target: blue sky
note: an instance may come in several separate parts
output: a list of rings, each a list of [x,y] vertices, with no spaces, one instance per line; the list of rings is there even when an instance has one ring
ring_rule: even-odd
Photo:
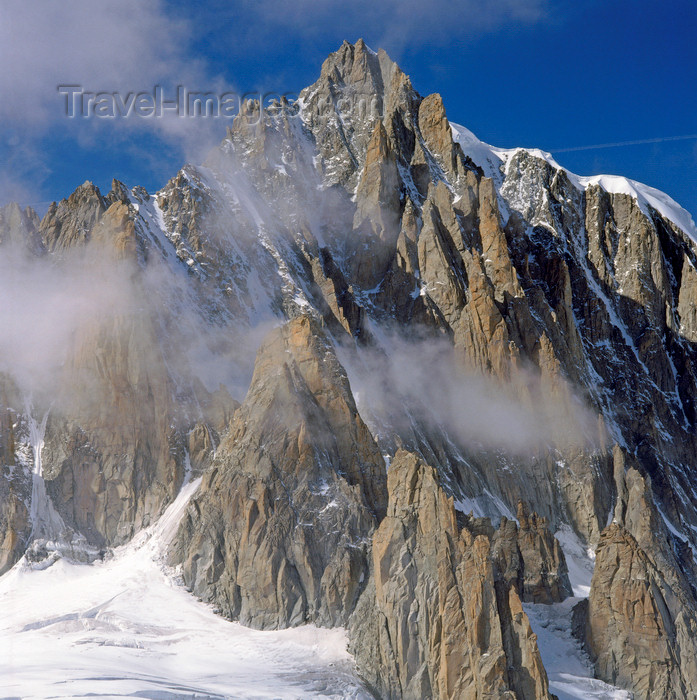
[[[572,4],[546,0],[494,0],[489,2],[430,0],[357,0],[349,5],[335,1],[297,0],[291,5],[280,0],[192,3],[176,0],[106,2],[71,0],[61,2],[6,0],[0,7],[0,204],[13,199],[40,204],[66,196],[87,178],[107,190],[112,177],[156,191],[187,161],[197,162],[224,134],[224,124],[210,120],[145,119],[135,116],[113,119],[66,119],[57,84],[79,84],[89,91],[128,92],[184,84],[191,90],[215,90],[296,92],[316,79],[323,59],[345,39],[353,41],[362,36],[372,48],[384,47],[402,67],[420,93],[441,92],[449,118],[468,127],[483,140],[502,147],[529,146],[551,151],[562,165],[582,175],[608,173],[624,175],[666,191],[697,218],[697,138],[662,140],[697,135],[697,4],[692,0],[670,2],[580,0]],[[653,142],[613,147],[570,149],[635,141]]]

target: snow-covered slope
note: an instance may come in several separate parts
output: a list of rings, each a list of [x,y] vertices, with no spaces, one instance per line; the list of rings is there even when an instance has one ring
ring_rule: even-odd
[[[552,155],[539,149],[528,149],[524,148],[502,149],[482,142],[466,127],[450,122],[454,140],[459,143],[464,153],[470,157],[475,164],[481,167],[485,175],[499,184],[507,173],[510,162],[516,153],[523,151],[550,164],[556,170],[563,170],[580,191],[595,185],[612,194],[626,194],[634,198],[639,204],[643,212],[649,216],[649,206],[673,223],[694,241],[697,242],[697,226],[689,213],[665,193],[649,186],[622,176],[604,174],[586,177],[577,175],[559,165]]]
[[[201,480],[187,484],[157,524],[106,559],[86,566],[61,559],[47,568],[35,567],[24,559],[0,580],[0,681],[3,697],[39,698],[138,697],[161,700],[243,698],[368,698],[355,675],[343,629],[320,629],[310,625],[282,631],[259,632],[222,619],[182,588],[160,559],[161,548],[172,535],[187,502]]]
[[[579,602],[579,598],[571,597],[560,603],[550,605],[538,604],[526,604],[524,608],[533,630],[537,636],[537,642],[549,678],[550,690],[561,700],[631,700],[631,695],[628,691],[617,688],[593,677],[593,665],[577,639],[572,635],[572,609]]]

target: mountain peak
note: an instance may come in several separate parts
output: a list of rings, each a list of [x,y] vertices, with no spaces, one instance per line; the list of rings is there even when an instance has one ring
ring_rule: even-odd
[[[297,100],[235,121],[222,145],[202,167],[186,166],[154,197],[115,181],[105,197],[89,182],[49,210],[37,230],[46,246],[37,252],[36,271],[9,270],[0,337],[0,536],[0,566],[12,566],[31,543],[32,474],[46,480],[46,494],[65,523],[101,547],[124,544],[137,529],[155,521],[186,479],[193,489],[169,555],[195,593],[231,617],[259,627],[348,624],[359,670],[391,698],[486,696],[548,697],[568,680],[563,643],[581,696],[597,693],[600,681],[620,682],[644,700],[658,687],[661,697],[695,698],[697,606],[697,477],[697,244],[637,186],[626,181],[576,178],[539,150],[495,150],[449,120],[439,94],[422,97],[385,51],[374,52],[361,40],[343,44],[324,61],[319,78]],[[24,369],[37,346],[48,347],[52,406],[43,438],[32,429]],[[100,262],[74,294],[45,298],[46,276],[68,282],[74,269],[67,248],[88,247]],[[32,219],[13,207],[0,211],[0,246]],[[584,629],[598,663],[593,668],[571,639],[571,627]],[[129,260],[111,284],[103,269],[119,268],[100,241],[112,243]],[[119,304],[96,293],[104,287],[116,288]],[[573,609],[569,588],[589,601]],[[642,608],[641,624],[623,611]]]
[[[395,70],[399,70],[396,65],[382,49],[377,53],[368,47],[363,40],[359,39],[354,45],[345,41],[338,50],[330,54],[323,63],[319,81],[305,90],[312,92],[313,88],[323,88],[344,92],[348,90],[356,91],[362,95],[374,95],[381,96],[389,85],[391,73]]]

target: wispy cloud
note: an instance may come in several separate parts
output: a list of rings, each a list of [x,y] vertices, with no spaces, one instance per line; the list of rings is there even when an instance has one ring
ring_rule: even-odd
[[[624,141],[582,146],[558,148],[549,150],[552,153],[561,153],[603,149],[642,145],[646,145],[687,140],[697,140],[697,134],[686,135],[661,137]]]
[[[188,41],[186,25],[168,17],[161,2],[142,3],[137,0],[126,0],[116,3],[64,0],[59,3],[41,0],[29,3],[18,0],[8,0],[0,7],[0,51],[3,69],[0,75],[0,88],[4,97],[0,107],[0,116],[11,122],[34,123],[52,119],[60,114],[61,102],[55,88],[62,83],[75,83],[101,90],[114,89],[146,89],[155,82],[169,79],[186,65],[182,49]]]
[[[136,305],[130,282],[132,271],[128,265],[101,258],[90,251],[67,252],[59,262],[33,256],[20,249],[5,246],[0,261],[0,324],[4,330],[0,337],[0,371],[9,373],[22,391],[27,394],[56,391],[60,371],[68,356],[76,332],[113,316],[119,316]]]
[[[335,34],[344,38],[358,35],[389,50],[399,50],[407,43],[420,45],[440,41],[448,41],[504,26],[535,23],[548,15],[550,8],[550,0],[493,0],[489,2],[478,0],[466,0],[456,3],[440,0],[425,3],[420,0],[358,0],[352,3],[345,3],[338,0],[299,0],[293,3],[275,0],[262,4],[245,0],[235,12],[244,15],[246,22],[255,20],[268,34],[282,27],[284,31],[306,36]]]
[[[548,385],[536,371],[512,367],[510,381],[499,381],[495,377],[466,368],[457,352],[448,341],[427,335],[421,337],[413,328],[410,336],[380,332],[379,337],[380,349],[366,349],[356,358],[347,353],[342,357],[361,411],[370,424],[378,426],[376,432],[407,432],[415,423],[445,429],[461,446],[471,450],[497,450],[514,457],[536,454],[553,446],[562,448],[592,446],[597,438],[597,418],[574,394],[572,387],[560,378],[554,388]]]
[[[24,201],[40,199],[41,183],[50,171],[52,157],[43,152],[41,141],[55,133],[73,140],[78,148],[130,147],[134,131],[150,133],[175,147],[184,159],[201,159],[206,149],[222,137],[222,127],[203,119],[189,120],[167,115],[163,118],[67,119],[65,115],[65,97],[57,92],[58,85],[80,85],[84,90],[122,93],[152,91],[155,85],[172,86],[185,83],[192,89],[208,90],[225,88],[224,83],[210,71],[205,61],[191,53],[191,27],[160,0],[144,3],[137,0],[124,0],[117,3],[79,0],[39,0],[29,3],[18,0],[7,0],[0,5],[0,89],[0,122],[4,126],[0,146],[0,204],[24,194]]]
[[[116,150],[140,148],[132,134],[146,134],[155,138],[141,149],[143,171],[163,147],[176,151],[178,161],[200,162],[225,133],[221,120],[181,118],[170,113],[156,119],[130,118],[69,120],[65,116],[65,97],[58,93],[57,85],[81,85],[85,90],[122,93],[151,91],[156,84],[173,87],[181,83],[195,90],[220,92],[238,87],[241,91],[257,86],[262,77],[246,76],[251,85],[230,86],[217,70],[229,69],[226,59],[233,53],[243,65],[255,65],[261,73],[273,64],[275,90],[284,68],[266,55],[286,57],[288,50],[313,66],[346,38],[353,41],[362,35],[374,48],[383,47],[397,60],[407,46],[418,48],[435,44],[445,47],[470,36],[502,27],[531,25],[549,18],[554,0],[465,0],[455,4],[440,0],[429,3],[413,0],[361,0],[348,4],[333,0],[299,0],[294,3],[215,0],[190,5],[176,0],[123,0],[117,3],[98,0],[33,0],[6,0],[0,4],[0,76],[0,121],[5,131],[12,131],[12,143],[0,134],[0,204],[24,194],[23,203],[44,199],[42,184],[61,159],[43,146],[53,133],[77,146],[69,156],[102,148]],[[95,177],[88,170],[81,177]]]

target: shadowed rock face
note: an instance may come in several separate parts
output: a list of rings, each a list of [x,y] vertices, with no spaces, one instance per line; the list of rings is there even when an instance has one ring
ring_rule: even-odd
[[[38,230],[40,222],[38,215],[28,206],[24,211],[15,202],[0,208],[0,245],[5,248],[15,246],[32,254],[39,255],[43,254],[43,243]]]
[[[22,444],[26,428],[21,422],[17,390],[10,378],[0,372],[0,573],[8,571],[23,554],[29,540],[32,525],[28,506],[30,502],[32,490],[31,475],[31,454]]]
[[[272,333],[259,350],[250,390],[235,417],[199,490],[187,512],[172,557],[183,564],[184,581],[197,595],[216,604],[223,614],[258,628],[278,628],[310,621],[332,626],[345,623],[368,576],[367,552],[370,533],[385,511],[385,463],[368,429],[358,415],[347,378],[320,326],[308,317],[300,317]]]
[[[88,329],[76,341],[76,349],[66,373],[56,410],[50,417],[44,451],[44,472],[53,501],[66,522],[85,534],[90,542],[99,546],[126,542],[141,528],[154,522],[164,504],[172,500],[183,480],[184,469],[178,435],[171,425],[175,412],[172,387],[157,346],[154,330],[147,320],[117,318],[103,326]]]
[[[497,530],[492,536],[492,554],[497,578],[514,587],[523,602],[550,604],[560,602],[572,594],[564,555],[558,542],[549,530],[546,519],[530,512],[526,503],[519,502],[517,512],[518,524],[503,517]]]
[[[67,200],[49,209],[40,229],[46,248],[59,254],[82,249],[92,259],[126,267],[132,275],[132,289],[124,290],[123,308],[105,309],[102,318],[88,319],[76,329],[60,379],[49,418],[43,458],[45,480],[54,504],[66,523],[85,536],[90,544],[101,546],[126,542],[141,528],[152,523],[177,492],[184,477],[182,439],[175,422],[177,411],[173,387],[159,343],[156,318],[146,309],[138,308],[137,296],[147,294],[135,275],[144,250],[136,231],[133,208],[124,200],[125,188],[117,181],[106,198],[90,182],[82,186]]]
[[[122,543],[158,517],[188,474],[204,474],[171,553],[190,589],[231,617],[264,629],[301,623],[349,624],[359,666],[374,688],[387,697],[547,697],[546,677],[521,602],[559,602],[571,592],[564,557],[551,533],[566,525],[598,552],[585,635],[598,677],[631,689],[641,698],[694,696],[697,516],[694,462],[697,451],[697,248],[683,229],[635,196],[577,180],[536,151],[496,152],[472,141],[448,120],[440,95],[420,96],[396,64],[359,41],[330,55],[300,101],[238,118],[204,167],[186,166],[156,195],[115,182],[106,197],[90,182],[50,208],[43,219],[14,205],[0,209],[0,246],[52,267],[78,250],[110,268],[125,265],[129,305],[72,328],[71,348],[40,411],[51,405],[43,457],[47,489],[64,523],[99,547]],[[424,344],[447,343],[455,359],[447,384],[459,390],[460,373],[500,389],[525,413],[552,424],[532,446],[513,452],[459,430],[464,419],[455,409],[445,418],[415,391],[405,396],[392,374],[368,371],[376,355],[390,363],[390,333]],[[0,572],[16,561],[30,540],[31,469],[24,392],[11,375],[0,386]],[[435,360],[426,354],[399,372],[427,387]],[[353,394],[346,371],[379,388],[379,406]],[[491,419],[502,436],[511,428],[503,414]],[[495,523],[452,510],[457,507],[492,516]],[[273,325],[253,365],[257,344]]]
[[[564,380],[576,381],[587,360],[576,320],[568,263],[559,259],[559,272],[554,279],[529,278],[525,289],[523,267],[530,268],[529,259],[517,249],[515,234],[504,229],[500,193],[455,142],[439,95],[422,98],[413,89],[408,78],[383,52],[373,53],[361,43],[346,45],[326,60],[319,81],[302,92],[304,121],[326,173],[341,174],[337,181],[354,197],[353,232],[348,240],[334,233],[333,245],[344,258],[346,279],[354,289],[374,289],[368,302],[373,316],[390,323],[429,328],[433,334],[450,336],[465,366],[519,387],[521,403],[538,401],[520,370],[531,366],[549,392],[559,395],[561,403],[573,404]],[[469,496],[475,496],[483,481],[495,485],[493,490],[514,508],[519,499],[529,502],[555,526],[570,518],[584,537],[596,542],[611,504],[611,481],[607,452],[558,448],[563,455],[548,460],[544,452],[532,460],[520,458],[512,471],[497,475],[497,455],[483,456],[464,444],[455,460],[433,449],[443,438],[430,429],[428,439],[407,444],[443,470],[454,469],[453,481],[462,484]],[[376,109],[359,122],[353,112],[344,115],[342,108],[367,90],[376,96]],[[463,470],[456,465],[464,455],[468,467]]]
[[[69,199],[51,207],[38,228],[32,214],[13,215],[6,220],[26,228],[29,241],[39,236],[41,262],[54,277],[60,269],[74,272],[94,265],[96,270],[80,293],[105,300],[104,309],[81,297],[71,302],[86,310],[84,318],[67,312],[69,348],[58,348],[50,372],[40,367],[50,378],[50,387],[15,386],[3,406],[19,417],[34,400],[34,388],[39,395],[34,411],[38,420],[48,410],[48,420],[42,456],[44,480],[54,506],[67,527],[85,537],[88,544],[99,547],[124,543],[139,529],[154,522],[165,506],[174,498],[184,478],[187,439],[195,453],[190,462],[195,469],[206,463],[214,449],[218,431],[226,428],[218,416],[224,403],[201,387],[196,391],[179,391],[165,357],[162,321],[156,308],[144,300],[150,292],[143,281],[148,242],[137,223],[135,207],[128,201],[125,187],[116,181],[106,198],[89,182],[79,188]],[[15,504],[12,487],[4,503],[9,521],[5,538],[10,550],[26,541],[15,533],[25,531],[30,495]],[[200,425],[206,427],[206,440],[194,434],[194,421],[185,416],[195,401]],[[24,452],[31,450],[25,424],[26,416],[18,419],[20,434],[16,441]],[[11,436],[1,440],[4,464],[12,465]],[[4,239],[5,250],[17,252],[17,234]],[[46,322],[50,340],[53,321],[47,314],[34,322]],[[113,286],[110,294],[101,294],[101,284]],[[112,269],[124,270],[122,275],[109,276]],[[41,268],[26,267],[38,276]]]

